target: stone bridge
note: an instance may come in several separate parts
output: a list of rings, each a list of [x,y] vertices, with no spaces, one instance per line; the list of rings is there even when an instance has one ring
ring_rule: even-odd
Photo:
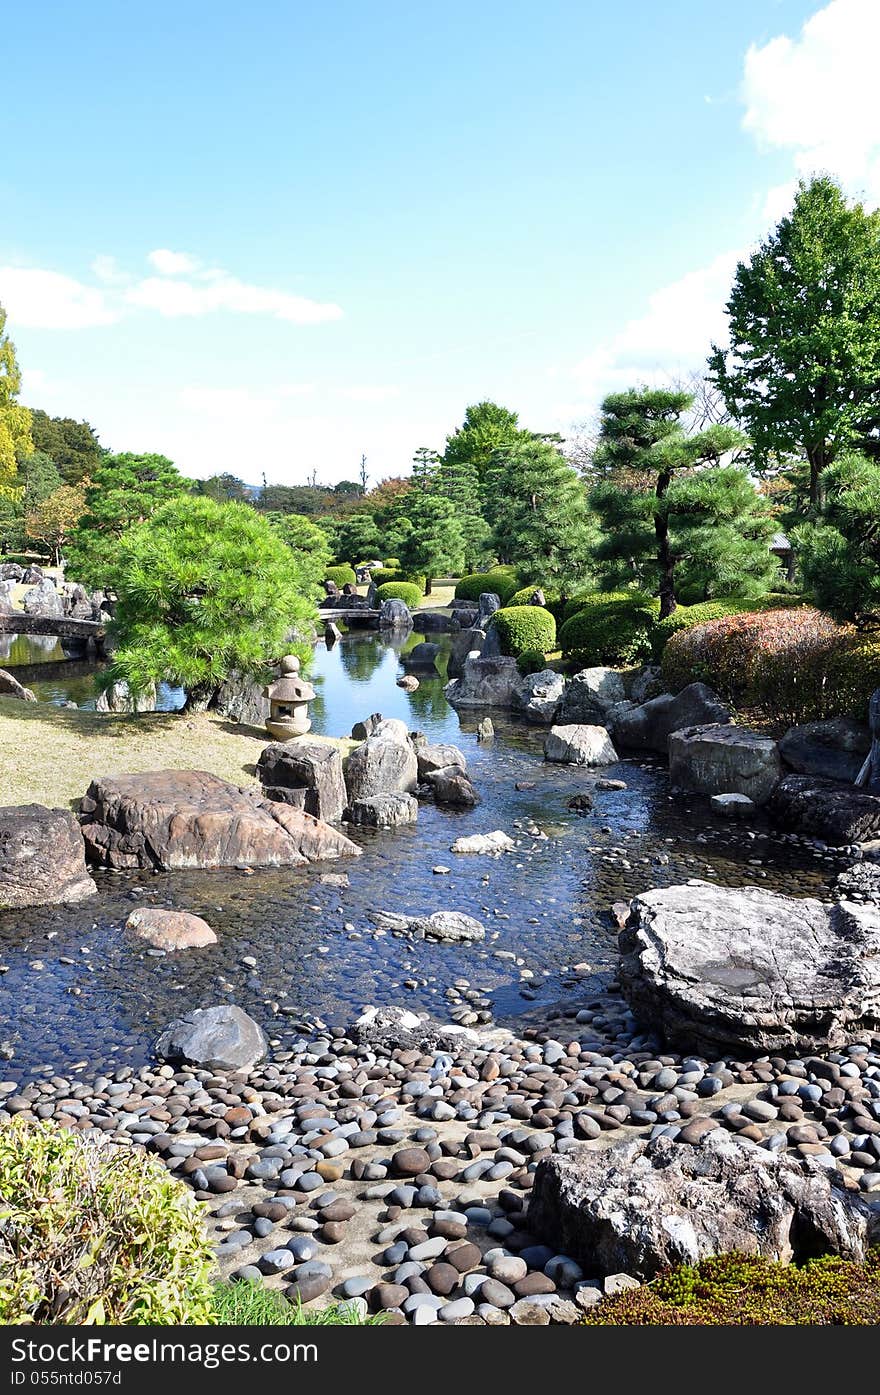
[[[29,615],[22,612],[7,611],[0,614],[0,634],[43,635],[57,636],[66,652],[70,652],[72,657],[83,657],[91,644],[98,655],[104,655],[106,630],[103,622],[67,617]]]

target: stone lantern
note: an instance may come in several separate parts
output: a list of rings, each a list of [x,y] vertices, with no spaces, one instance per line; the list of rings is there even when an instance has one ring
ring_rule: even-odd
[[[300,677],[300,660],[294,655],[287,655],[281,661],[281,674],[279,679],[266,687],[263,693],[270,701],[270,715],[265,724],[268,732],[275,740],[284,742],[305,734],[310,730],[311,724],[308,713],[308,702],[317,696],[312,686]]]

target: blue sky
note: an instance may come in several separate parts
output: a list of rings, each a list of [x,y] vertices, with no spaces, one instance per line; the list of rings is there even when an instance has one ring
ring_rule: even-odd
[[[323,482],[355,476],[362,451],[373,479],[406,471],[418,445],[441,446],[469,402],[490,396],[519,411],[525,425],[564,432],[592,414],[604,390],[700,365],[712,337],[723,332],[723,306],[735,264],[786,209],[798,175],[828,168],[873,204],[880,196],[880,107],[873,70],[880,37],[879,0],[746,0],[709,6],[703,0],[451,1],[430,9],[410,3],[154,3],[148,7],[37,2],[4,14],[6,140],[0,171],[0,295],[23,369],[27,404],[91,421],[110,448],[164,451],[189,475],[229,469],[251,481],[303,482],[314,468]]]

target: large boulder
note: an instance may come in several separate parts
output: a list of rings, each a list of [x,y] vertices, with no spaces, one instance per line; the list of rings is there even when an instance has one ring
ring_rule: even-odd
[[[23,608],[26,614],[37,616],[54,617],[62,617],[64,613],[64,605],[62,597],[51,578],[43,577],[26,592],[23,598]]]
[[[773,822],[782,828],[819,838],[835,847],[880,838],[880,797],[818,777],[791,774],[779,782],[767,807]]]
[[[233,722],[262,728],[270,714],[270,703],[264,692],[264,686],[255,682],[249,676],[232,672],[220,686],[211,704],[212,709]]]
[[[206,772],[167,770],[100,778],[91,784],[81,804],[82,831],[90,861],[115,869],[145,870],[234,866],[290,866],[328,858],[360,855],[360,849],[340,831],[297,808],[265,799],[255,792],[244,791]]]
[[[347,801],[341,750],[330,743],[297,739],[290,742],[273,743],[264,748],[257,764],[257,774],[268,798],[301,808],[316,818],[331,822],[340,820]]]
[[[684,728],[669,735],[669,772],[672,785],[703,794],[737,793],[745,795],[756,804],[765,804],[783,773],[776,742],[771,738],[735,725],[714,724]]]
[[[126,922],[126,929],[155,948],[170,952],[188,948],[204,947],[217,942],[217,935],[204,919],[192,913],[149,907],[140,907],[130,913]]]
[[[239,1007],[232,1005],[222,1005],[191,1011],[165,1028],[156,1042],[156,1054],[161,1060],[191,1065],[207,1070],[232,1072],[249,1069],[265,1057],[268,1049],[267,1039],[257,1022]]]
[[[380,628],[401,631],[412,629],[413,624],[412,615],[404,602],[399,599],[386,599],[380,603],[378,623]]]
[[[424,780],[433,772],[446,769],[453,766],[459,767],[462,771],[466,771],[467,765],[465,756],[458,747],[450,743],[439,743],[435,744],[426,742],[417,747],[417,765],[419,778]]]
[[[69,811],[30,804],[0,808],[0,910],[64,903],[76,903],[94,895],[97,889],[86,869],[84,842],[75,816]]]
[[[440,646],[436,643],[429,641],[423,641],[416,645],[409,651],[401,656],[401,663],[405,669],[435,669],[437,658],[440,652]]]
[[[128,683],[124,680],[118,680],[99,694],[96,703],[96,710],[103,713],[131,714],[152,712],[156,710],[157,692],[155,683],[149,683],[143,691],[135,696],[131,693]]]
[[[485,627],[485,623],[497,610],[501,608],[501,604],[499,595],[495,593],[481,593],[478,602],[478,618],[477,623]]]
[[[0,564],[0,580],[7,581],[20,582],[24,574],[24,571],[20,564],[7,562]]]
[[[626,748],[654,751],[666,755],[670,733],[690,726],[711,724],[719,725],[731,722],[731,714],[713,691],[702,683],[694,683],[683,689],[678,695],[662,694],[636,707],[619,712],[610,728],[612,736],[617,744]]]
[[[514,695],[514,705],[530,723],[548,725],[555,721],[565,685],[563,676],[551,669],[545,669],[523,677]]]
[[[418,802],[411,794],[400,792],[377,794],[372,797],[352,800],[345,812],[346,821],[354,825],[376,828],[393,828],[418,821]]]
[[[601,1150],[586,1146],[549,1157],[538,1164],[529,1207],[529,1229],[595,1274],[623,1273],[647,1281],[663,1269],[682,1263],[693,1265],[713,1255],[735,1252],[783,1262],[802,1261],[826,1253],[863,1260],[869,1240],[870,1209],[856,1194],[845,1189],[840,1175],[811,1158],[800,1159],[770,1151],[719,1128],[709,1131],[697,1145],[661,1138],[631,1138]]]
[[[469,654],[482,652],[486,638],[485,632],[480,628],[464,627],[459,632],[452,635],[447,661],[447,675],[450,680],[461,677]]]
[[[432,789],[435,801],[439,805],[464,808],[474,808],[480,801],[480,796],[466,772],[459,765],[453,765],[446,768],[429,772],[426,778]]]
[[[458,618],[448,611],[435,611],[419,610],[417,617],[417,625],[419,633],[436,632],[451,632],[456,631],[461,627]]]
[[[633,899],[620,940],[620,982],[634,1012],[662,1033],[670,1044],[716,1056],[725,1051],[751,1053],[817,1051],[841,1046],[874,1029],[880,1017],[880,907],[845,901],[828,905],[811,898],[796,899],[759,888],[732,889],[692,880],[684,885],[649,891]]]
[[[456,708],[511,707],[520,683],[520,677],[515,658],[502,656],[489,656],[469,654],[465,660],[461,677],[445,685],[444,692],[448,702]]]
[[[7,670],[0,669],[0,696],[10,697],[29,702],[36,702],[37,700],[32,690],[25,687]]]
[[[603,726],[585,725],[561,725],[552,727],[544,740],[544,759],[553,762],[589,766],[600,766],[616,763],[618,756],[606,730]]]
[[[779,752],[785,765],[796,773],[832,779],[853,784],[871,747],[871,735],[868,728],[848,717],[839,717],[831,720],[813,722],[791,727],[779,741]]]
[[[391,793],[415,791],[418,780],[418,767],[416,753],[410,741],[393,739],[378,733],[370,736],[350,753],[345,770],[345,780],[349,803]]]
[[[592,667],[576,673],[565,687],[556,715],[559,724],[603,724],[609,709],[626,698],[624,683],[620,673],[613,669],[605,667]]]

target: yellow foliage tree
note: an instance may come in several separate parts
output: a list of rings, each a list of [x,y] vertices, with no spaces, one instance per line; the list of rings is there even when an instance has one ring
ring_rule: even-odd
[[[40,502],[35,509],[28,513],[26,520],[26,535],[51,547],[53,563],[57,565],[67,538],[85,510],[85,488],[78,486],[62,485]]]
[[[31,436],[31,412],[16,401],[21,388],[21,376],[13,343],[5,332],[6,312],[0,304],[0,497],[15,497],[16,451],[31,454],[34,448]]]

